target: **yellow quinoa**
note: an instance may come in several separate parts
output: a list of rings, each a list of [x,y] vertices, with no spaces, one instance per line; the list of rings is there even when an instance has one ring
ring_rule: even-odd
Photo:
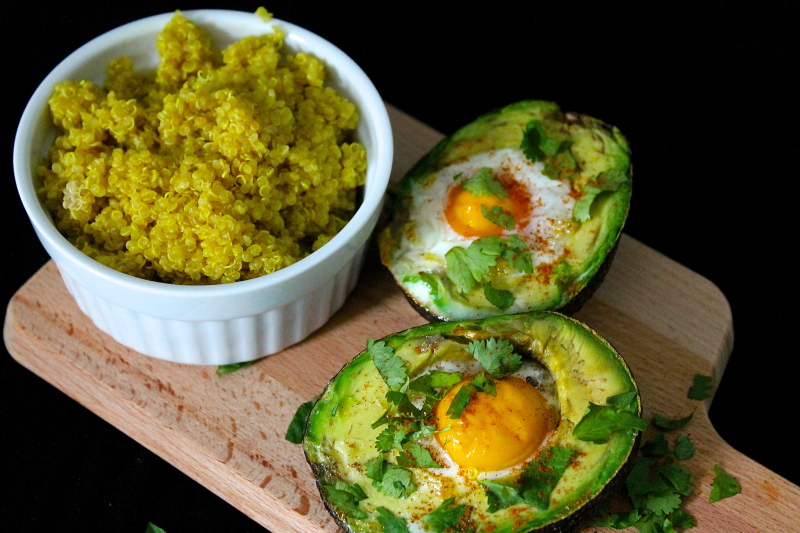
[[[350,141],[358,120],[356,106],[325,84],[326,66],[313,55],[285,53],[282,32],[245,38],[222,51],[214,50],[207,34],[177,11],[156,40],[161,63],[153,74],[136,72],[129,57],[121,57],[110,63],[104,88],[87,81],[67,81],[56,85],[49,104],[59,134],[50,151],[48,164],[40,169],[44,181],[39,195],[54,217],[59,230],[81,251],[107,266],[137,277],[179,284],[215,284],[253,278],[284,268],[318,249],[340,231],[355,212],[356,190],[365,183],[366,157],[363,145]]]

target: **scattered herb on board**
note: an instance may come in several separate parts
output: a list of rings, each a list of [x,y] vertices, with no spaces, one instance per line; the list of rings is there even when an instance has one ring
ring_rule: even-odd
[[[655,533],[674,533],[695,527],[694,518],[681,508],[684,499],[694,491],[694,475],[679,462],[694,457],[696,450],[694,444],[688,435],[677,433],[671,446],[666,434],[685,427],[693,418],[693,413],[685,417],[672,419],[654,413],[652,427],[659,432],[643,443],[630,473],[626,479],[626,487],[631,506],[629,510],[611,513],[608,506],[600,511],[591,525],[619,529],[634,527],[640,532]],[[740,493],[741,489],[739,482],[719,465],[715,465],[709,504]],[[708,398],[712,388],[711,377],[697,374],[686,397],[693,400],[702,400]]]
[[[695,374],[692,386],[690,388],[687,395],[689,399],[702,400],[709,398],[711,396],[710,392],[712,388],[712,377],[699,374]]]
[[[730,475],[719,465],[715,463],[714,470],[715,476],[712,482],[712,488],[709,497],[709,503],[714,503],[718,501],[741,493],[741,487],[737,479]]]
[[[219,365],[216,372],[217,375],[221,375],[231,373],[236,371],[240,369],[251,365],[255,363],[255,359],[254,361],[249,361],[237,363],[228,364],[224,365]]]
[[[302,442],[304,435],[306,422],[311,411],[317,400],[316,397],[315,399],[302,403],[297,409],[288,427],[285,435],[285,439],[290,442],[295,444],[299,444]]]

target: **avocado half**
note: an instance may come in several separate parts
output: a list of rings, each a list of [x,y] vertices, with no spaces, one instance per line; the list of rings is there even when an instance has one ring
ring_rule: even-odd
[[[457,320],[537,310],[558,310],[566,314],[573,314],[588,300],[607,272],[629,211],[632,169],[628,142],[618,128],[586,115],[564,112],[553,102],[530,100],[516,103],[481,116],[443,140],[409,170],[391,192],[386,226],[378,237],[381,261],[389,269],[411,303],[428,320]],[[495,255],[484,269],[472,272],[476,282],[458,283],[458,276],[464,276],[464,262],[453,266],[451,247],[470,248],[448,225],[445,207],[431,210],[431,203],[445,205],[449,194],[431,200],[431,190],[450,191],[469,177],[470,169],[453,177],[453,168],[471,168],[469,163],[499,152],[514,152],[524,166],[532,166],[552,184],[559,181],[567,191],[565,198],[574,203],[567,214],[561,213],[551,232],[523,238],[530,254],[529,267],[519,266],[519,255],[503,245],[524,234],[519,225],[506,227],[492,243],[501,242],[486,253]],[[530,200],[534,214],[543,220],[553,216],[541,207],[541,197],[534,188]],[[490,168],[498,176],[506,171]]]
[[[591,442],[577,436],[576,426],[593,409],[608,409],[614,398],[629,397],[629,416],[641,416],[641,399],[629,368],[612,346],[583,323],[556,312],[532,312],[467,321],[438,322],[409,329],[368,344],[369,348],[356,356],[331,380],[309,414],[302,444],[326,507],[340,526],[349,532],[403,531],[391,528],[391,521],[398,522],[409,531],[475,531],[480,532],[571,531],[593,516],[598,506],[607,501],[632,466],[639,443],[639,429],[623,428],[611,432],[605,442]],[[404,399],[430,417],[424,401],[426,388],[416,385],[437,370],[450,368],[451,363],[466,365],[476,362],[469,349],[471,343],[508,342],[523,365],[538,367],[538,378],[525,380],[555,398],[557,418],[545,444],[530,459],[493,477],[488,485],[472,470],[450,468],[424,428],[435,428],[436,421],[426,418],[415,425],[404,418],[411,409]],[[520,500],[503,508],[493,509],[489,486],[502,495],[505,486],[518,488],[524,476],[537,487],[539,467],[531,469],[530,465],[556,448],[567,451],[569,459],[551,491],[544,494],[544,504]],[[440,467],[410,461],[410,451],[417,457],[423,447]],[[384,438],[393,419],[396,428],[404,428],[388,447]],[[437,520],[448,512],[461,514],[457,522],[446,527]],[[394,380],[399,359],[408,375],[403,385]],[[434,396],[434,402],[445,394],[447,385]],[[552,377],[550,392],[544,374]]]

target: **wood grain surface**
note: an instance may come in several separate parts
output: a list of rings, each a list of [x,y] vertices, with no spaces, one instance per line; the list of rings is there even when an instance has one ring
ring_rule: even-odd
[[[338,529],[322,505],[300,447],[284,441],[284,433],[297,405],[317,395],[331,377],[371,339],[425,323],[409,306],[372,249],[356,290],[330,322],[301,343],[233,373],[217,376],[215,367],[183,365],[150,358],[119,345],[99,330],[80,312],[64,286],[53,262],[48,263],[11,298],[3,334],[10,353],[23,365],[133,438],[273,532],[330,532]],[[602,287],[577,316],[611,342],[628,361],[641,389],[647,418],[654,412],[670,417],[695,416],[682,432],[690,435],[698,451],[685,465],[695,475],[695,491],[684,508],[696,518],[698,532],[772,532],[797,530],[800,519],[800,488],[733,449],[719,437],[707,417],[711,399],[701,402],[687,399],[687,391],[696,372],[720,379],[733,344],[733,324],[727,300],[712,283],[636,240],[624,235],[614,263]],[[442,136],[390,105],[395,141],[394,181]],[[715,463],[740,480],[743,493],[713,504],[707,503]]]

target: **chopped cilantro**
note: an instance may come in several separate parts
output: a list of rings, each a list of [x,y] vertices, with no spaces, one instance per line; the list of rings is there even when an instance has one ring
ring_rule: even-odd
[[[562,141],[558,146],[555,153],[544,159],[545,164],[544,173],[547,176],[553,178],[569,178],[575,173],[578,167],[578,163],[571,150],[572,141]]]
[[[334,484],[326,484],[322,487],[326,494],[329,502],[335,507],[339,509],[345,514],[354,518],[361,519],[367,518],[367,514],[359,508],[359,502],[367,497],[360,485],[356,484],[351,485],[338,479]]]
[[[557,179],[563,176],[568,177],[575,173],[578,167],[578,163],[571,151],[571,141],[567,140],[559,141],[548,136],[542,127],[538,120],[532,120],[524,128],[520,148],[528,159],[533,162],[543,161],[545,165],[544,174],[550,178]]]
[[[496,236],[481,237],[474,241],[466,248],[458,246],[454,247],[445,254],[447,266],[447,276],[454,284],[459,293],[465,294],[471,291],[482,279],[496,263],[497,257],[502,253],[504,248],[502,240]]]
[[[515,299],[513,293],[504,289],[497,289],[492,286],[490,282],[483,285],[484,295],[489,302],[496,307],[504,311],[514,303]]]
[[[482,392],[494,396],[496,395],[496,388],[494,380],[487,374],[482,372],[477,374],[466,384],[457,391],[447,411],[447,415],[452,419],[459,419],[469,402],[474,392]]]
[[[482,216],[497,226],[507,230],[515,228],[516,222],[512,214],[498,205],[495,205],[489,208],[485,205],[481,204],[481,208]]]
[[[469,402],[474,389],[470,384],[461,387],[456,393],[447,410],[447,415],[452,419],[458,419],[461,415]]]
[[[517,371],[521,365],[521,356],[515,353],[512,344],[506,339],[500,339],[490,338],[485,340],[475,341],[470,342],[468,349],[474,358],[493,376],[499,379],[507,376]]]
[[[522,273],[531,273],[533,269],[530,251],[519,236],[514,234],[506,238],[495,236],[482,237],[474,241],[466,248],[459,246],[454,247],[445,254],[447,265],[447,276],[455,286],[456,290],[463,295],[469,292],[489,273],[490,268],[496,265],[498,256],[502,257],[511,266]]]
[[[523,240],[516,234],[511,234],[505,240],[505,247],[501,254],[502,258],[513,268],[519,272],[529,274],[533,272],[533,265],[530,250]]]
[[[253,360],[244,362],[234,363],[223,365],[218,365],[216,372],[217,375],[221,375],[231,373],[236,371],[240,369],[252,365],[257,361]]]
[[[583,417],[573,429],[573,435],[580,440],[601,444],[608,442],[613,432],[632,429],[642,431],[647,427],[648,423],[632,412],[635,408],[635,394],[624,393],[607,399],[609,405],[603,406],[590,402],[586,412]]]
[[[406,498],[416,490],[417,486],[410,471],[400,466],[394,465],[389,463],[380,456],[370,460],[365,463],[365,475],[369,478],[373,480],[372,485],[381,492],[393,498]]]
[[[442,468],[442,465],[435,461],[430,454],[430,452],[416,441],[409,441],[402,446],[404,452],[397,456],[397,461],[399,466],[407,467],[428,468]]]
[[[408,376],[404,361],[394,354],[394,350],[382,341],[375,342],[373,339],[368,339],[367,346],[367,350],[381,376],[384,380],[391,391],[399,391],[408,381]]]
[[[559,146],[558,142],[547,137],[538,120],[531,120],[525,127],[523,131],[523,138],[520,147],[524,154],[530,161],[535,162],[542,161],[548,155],[554,155],[557,151]]]
[[[699,374],[695,374],[692,386],[690,388],[687,395],[689,399],[698,400],[703,400],[709,398],[712,387],[712,377]]]
[[[737,479],[730,475],[719,465],[715,463],[714,468],[715,476],[711,485],[711,491],[709,497],[709,503],[714,503],[718,501],[741,493],[741,487]]]
[[[657,457],[669,454],[671,451],[667,440],[663,433],[659,433],[653,438],[643,443],[640,450],[645,457]]]
[[[378,522],[382,527],[383,533],[408,533],[407,526],[405,520],[395,515],[385,507],[380,506],[376,508]]]
[[[545,510],[550,506],[550,495],[568,467],[574,460],[576,452],[567,447],[559,446],[548,446],[530,463],[522,471],[517,485],[508,485],[496,482],[484,481],[479,481],[486,491],[489,504],[487,510],[492,512],[509,507],[517,503],[524,503],[535,506],[540,509]]]
[[[694,456],[695,452],[695,448],[693,443],[689,437],[685,435],[678,435],[676,439],[674,453],[677,459],[682,460],[686,460]]]
[[[458,524],[461,520],[467,510],[467,505],[456,505],[454,496],[444,500],[440,506],[422,519],[437,533],[445,533],[449,528]]]
[[[409,386],[409,390],[415,391],[436,399],[440,399],[447,390],[461,381],[463,374],[456,372],[447,372],[435,370],[414,379]]]
[[[659,429],[665,431],[670,431],[682,428],[692,419],[694,412],[685,417],[676,419],[669,419],[657,413],[654,413],[652,419],[653,424]]]
[[[290,442],[295,444],[299,444],[302,442],[304,435],[306,422],[311,411],[317,400],[317,398],[301,404],[297,409],[288,427],[285,435],[285,439]]]
[[[508,195],[508,191],[503,186],[495,177],[491,168],[483,167],[476,172],[473,176],[463,181],[460,187],[477,197],[496,197],[504,200]]]
[[[575,203],[573,209],[573,220],[577,222],[585,222],[591,219],[591,207],[597,197],[603,190],[590,185],[588,185],[583,188],[581,196]]]

